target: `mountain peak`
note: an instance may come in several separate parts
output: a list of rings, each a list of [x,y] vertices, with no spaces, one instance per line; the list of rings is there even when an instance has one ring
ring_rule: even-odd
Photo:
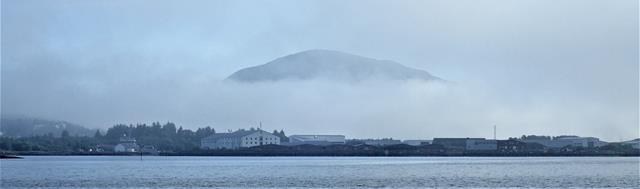
[[[239,70],[226,79],[241,82],[259,82],[266,81],[295,80],[324,79],[344,81],[360,81],[376,79],[391,80],[441,80],[422,70],[407,67],[392,61],[375,59],[333,50],[315,49],[300,52],[278,58],[265,64]]]

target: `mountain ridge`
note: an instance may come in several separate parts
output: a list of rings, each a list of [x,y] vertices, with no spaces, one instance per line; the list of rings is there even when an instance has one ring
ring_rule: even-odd
[[[264,64],[241,69],[228,76],[226,80],[230,80],[240,82],[258,82],[288,80],[306,80],[322,78],[331,80],[348,81],[354,82],[377,79],[388,80],[400,80],[404,81],[409,80],[439,81],[443,80],[423,70],[408,67],[396,62],[388,60],[380,60],[333,50],[316,49],[312,50],[307,50],[277,58]]]

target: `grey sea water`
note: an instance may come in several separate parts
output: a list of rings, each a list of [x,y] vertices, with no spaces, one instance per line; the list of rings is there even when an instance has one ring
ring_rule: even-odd
[[[20,160],[0,160],[0,187],[5,188],[640,188],[640,159],[636,157],[180,157],[146,156],[142,158],[134,156],[30,156]]]

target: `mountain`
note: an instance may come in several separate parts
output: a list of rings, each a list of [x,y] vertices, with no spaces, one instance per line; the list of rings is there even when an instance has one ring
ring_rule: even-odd
[[[15,137],[25,137],[41,135],[46,135],[50,133],[54,136],[61,136],[61,133],[65,130],[67,130],[71,136],[93,136],[97,130],[86,128],[82,126],[64,121],[58,121],[35,118],[22,116],[12,116],[2,115],[2,117],[0,120],[0,136]]]
[[[286,80],[306,80],[319,78],[324,79],[344,81],[385,80],[420,80],[429,81],[442,80],[434,76],[423,70],[411,68],[389,60],[379,60],[332,50],[308,50],[279,58],[262,65],[242,69],[234,73],[226,79],[239,82],[256,82]]]

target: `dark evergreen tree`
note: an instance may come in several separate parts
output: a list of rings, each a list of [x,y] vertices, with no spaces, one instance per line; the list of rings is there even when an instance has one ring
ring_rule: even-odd
[[[61,138],[69,138],[69,132],[67,130],[63,130],[61,134]]]
[[[94,138],[102,138],[102,135],[99,129],[98,129],[94,135]]]
[[[169,122],[164,125],[163,125],[162,129],[162,133],[164,136],[168,136],[168,137],[172,136],[176,134],[176,128],[174,123]]]

